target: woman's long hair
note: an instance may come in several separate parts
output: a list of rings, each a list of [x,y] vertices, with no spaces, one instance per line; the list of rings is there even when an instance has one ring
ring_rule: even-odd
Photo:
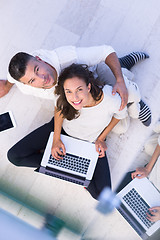
[[[55,94],[59,95],[57,102],[57,111],[61,111],[61,114],[64,116],[62,117],[68,119],[66,120],[71,120],[77,118],[79,115],[79,111],[77,110],[69,104],[66,98],[64,90],[64,84],[65,80],[70,78],[77,77],[82,79],[86,83],[87,87],[89,83],[91,84],[91,88],[90,92],[92,96],[95,101],[99,101],[100,100],[103,93],[102,90],[102,84],[94,78],[93,73],[88,70],[88,66],[87,65],[73,64],[63,70],[59,77],[57,86],[55,88]]]

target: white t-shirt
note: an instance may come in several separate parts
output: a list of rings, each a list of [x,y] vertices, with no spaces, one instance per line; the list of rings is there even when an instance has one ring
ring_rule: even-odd
[[[160,144],[160,136],[159,134],[158,141],[159,146]]]
[[[119,111],[119,110],[121,103],[121,99],[118,93],[114,96],[112,94],[112,87],[107,85],[105,85],[103,89],[103,93],[104,95],[103,99],[98,105],[91,107],[82,108],[80,112],[80,116],[76,119],[74,119],[70,121],[66,119],[64,119],[63,124],[63,128],[67,134],[74,137],[92,142],[94,142],[103,130],[110,122],[113,116],[117,119],[123,119],[128,116],[127,112],[127,108],[126,107],[121,111]]]
[[[77,48],[74,46],[66,46],[57,48],[51,51],[42,49],[36,51],[31,54],[31,55],[35,56],[39,56],[42,60],[48,63],[54,67],[56,69],[58,76],[63,69],[67,67],[73,63],[82,64],[87,64],[90,68],[91,71],[95,71],[96,67],[95,65],[101,62],[105,61],[106,57],[110,54],[114,52],[114,50],[111,46],[105,45],[100,45],[102,46],[86,47],[82,48],[82,47]],[[51,99],[55,100],[54,91],[55,87],[48,89],[35,88],[17,81],[11,77],[9,73],[7,77],[9,82],[14,83],[17,85],[17,86],[23,93],[32,95],[43,98]]]

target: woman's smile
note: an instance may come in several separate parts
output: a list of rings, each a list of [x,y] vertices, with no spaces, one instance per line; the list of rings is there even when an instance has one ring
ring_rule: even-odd
[[[72,102],[74,105],[78,105],[81,104],[82,100],[78,100],[80,101],[76,101]]]

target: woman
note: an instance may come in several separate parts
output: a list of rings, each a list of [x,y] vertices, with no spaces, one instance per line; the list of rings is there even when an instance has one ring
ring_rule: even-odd
[[[136,171],[132,172],[131,175],[132,179],[137,178],[139,178],[148,177],[157,161],[160,161],[160,121],[158,121],[158,122],[154,127],[153,132],[154,130],[154,134],[152,134],[148,140],[145,145],[145,152],[149,155],[152,157],[146,166],[137,168]],[[149,213],[145,213],[147,214],[147,217],[150,221],[155,222],[159,220],[160,220],[160,206],[156,206],[149,209]],[[152,181],[151,178],[150,180]]]
[[[93,77],[92,73],[88,70],[87,66],[72,64],[61,73],[58,84],[56,87],[55,92],[58,96],[55,112],[54,135],[53,139],[52,152],[53,158],[60,159],[65,152],[65,147],[60,137],[62,128],[69,135],[84,140],[95,142],[96,151],[99,153],[99,157],[92,181],[91,182],[87,189],[96,200],[105,186],[111,187],[110,174],[108,163],[105,151],[107,150],[106,142],[105,141],[108,134],[118,123],[122,119],[127,117],[126,109],[119,111],[121,103],[120,97],[117,93],[114,97],[112,94],[112,87],[107,85],[103,88],[97,84]]]
[[[143,167],[137,167],[135,171],[129,172],[126,174],[123,180],[119,186],[117,190],[117,192],[120,192],[132,179],[137,178],[142,179],[140,178],[148,177],[157,161],[160,161],[160,120],[156,125],[153,130],[155,133],[152,135],[150,137],[147,141],[145,145],[145,151],[149,156],[150,154],[151,158],[149,162]],[[149,208],[147,213],[146,214],[146,218],[152,222],[156,222],[156,221],[160,220],[160,206],[154,206],[156,207]]]

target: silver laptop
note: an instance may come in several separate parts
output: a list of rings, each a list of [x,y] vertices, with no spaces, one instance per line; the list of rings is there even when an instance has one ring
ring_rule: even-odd
[[[51,154],[51,148],[53,140],[53,132],[51,132],[44,154],[42,159],[41,166],[38,171],[45,174],[55,177],[87,187],[92,179],[98,158],[98,153],[95,148],[95,144],[89,142],[76,139],[72,137],[61,134],[61,139],[65,146],[66,150],[66,155],[62,158],[64,159],[58,160],[54,159]]]
[[[160,193],[152,183],[146,178],[138,179],[136,178],[133,180],[120,191],[117,195],[120,199],[121,201],[121,205],[117,209],[128,222],[136,231],[140,236],[142,239],[146,239],[154,233],[160,228],[160,220],[154,223],[149,221],[146,217],[146,212],[148,212],[148,208],[158,206],[160,206]]]

